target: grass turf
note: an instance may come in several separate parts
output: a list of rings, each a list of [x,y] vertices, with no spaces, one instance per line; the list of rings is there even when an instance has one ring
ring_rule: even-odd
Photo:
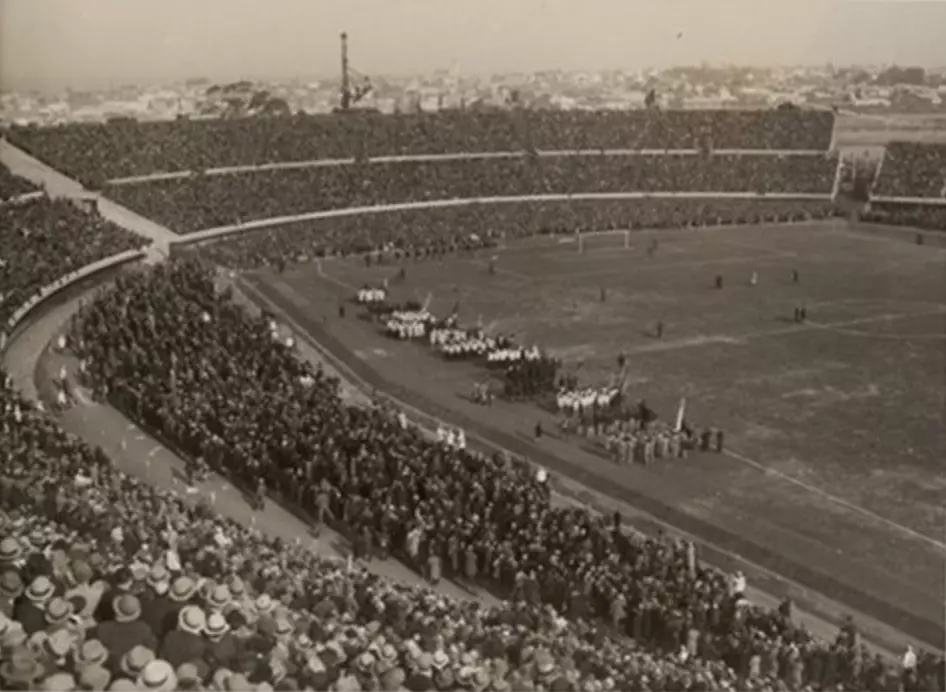
[[[463,399],[483,373],[477,366],[442,362],[424,347],[387,340],[367,321],[335,318],[337,302],[351,296],[353,286],[390,276],[394,299],[432,297],[432,310],[444,315],[458,302],[463,323],[487,322],[558,352],[587,382],[605,382],[615,370],[619,351],[629,356],[632,397],[642,397],[669,419],[680,396],[687,396],[690,419],[723,426],[733,455],[707,455],[645,469],[623,469],[584,453],[576,443],[547,442],[590,474],[660,500],[682,516],[716,526],[815,572],[832,575],[861,592],[942,629],[942,500],[946,491],[946,434],[940,421],[946,284],[942,268],[944,250],[855,233],[826,224],[633,235],[627,250],[621,233],[586,237],[582,254],[574,244],[546,238],[517,242],[495,252],[496,275],[486,272],[490,254],[406,264],[407,281],[398,286],[393,265],[367,267],[359,260],[335,260],[264,278],[268,292],[300,315],[318,321],[345,348],[389,382],[445,409],[524,438],[538,419],[553,425],[553,417],[527,404],[478,408]],[[793,306],[807,304],[810,325],[791,322]],[[664,339],[655,339],[652,330],[658,320],[666,323]],[[660,241],[653,258],[646,251],[652,236]],[[717,273],[725,277],[723,291],[712,288]],[[791,269],[800,271],[800,284],[791,283]],[[759,285],[749,286],[751,272],[758,271]]]

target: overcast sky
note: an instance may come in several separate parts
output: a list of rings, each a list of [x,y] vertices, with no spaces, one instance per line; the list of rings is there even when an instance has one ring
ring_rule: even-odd
[[[464,74],[565,69],[643,68],[708,62],[714,64],[899,64],[946,65],[946,2],[799,0],[0,0],[0,84],[5,88],[74,86],[84,88],[131,83],[155,83],[203,76],[214,80],[332,75],[338,72],[338,32],[348,30],[353,66],[367,74],[410,74],[457,66]]]

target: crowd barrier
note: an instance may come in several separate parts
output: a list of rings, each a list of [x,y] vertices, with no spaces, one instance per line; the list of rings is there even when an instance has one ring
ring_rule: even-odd
[[[622,192],[618,193],[590,193],[487,197],[437,200],[344,208],[269,218],[207,229],[189,234],[171,243],[173,249],[244,232],[326,218],[338,218],[363,214],[375,214],[408,210],[469,206],[480,204],[508,204],[528,202],[557,202],[573,200],[664,199],[762,199],[831,201],[831,196],[826,194],[764,193],[747,192],[743,193],[689,192]]]
[[[125,264],[142,259],[146,256],[146,252],[142,250],[130,250],[97,261],[82,267],[59,278],[42,289],[14,312],[0,333],[0,358],[4,355],[7,347],[15,337],[18,329],[22,327],[27,317],[48,299],[79,282],[90,278],[106,270],[116,268]]]

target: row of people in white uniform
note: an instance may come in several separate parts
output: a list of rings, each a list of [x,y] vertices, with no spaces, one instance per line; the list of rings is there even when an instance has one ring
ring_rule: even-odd
[[[385,327],[388,334],[401,339],[417,339],[425,337],[430,325],[434,320],[433,314],[424,309],[413,311],[394,311],[386,323]]]
[[[489,363],[500,364],[512,364],[521,361],[533,361],[540,360],[543,356],[541,351],[536,345],[528,349],[520,347],[514,348],[502,348],[494,350],[487,355],[487,359]]]
[[[488,337],[476,336],[462,329],[452,328],[438,328],[430,331],[429,336],[430,343],[432,348],[450,358],[457,358],[480,357],[488,354],[495,350],[497,345],[496,340]]]
[[[620,390],[615,387],[607,387],[603,388],[585,388],[571,391],[561,390],[557,393],[556,400],[558,411],[578,415],[584,410],[588,410],[596,406],[600,409],[609,407],[616,402],[620,394]]]
[[[384,288],[373,288],[365,286],[357,290],[356,299],[359,304],[368,304],[384,302],[387,298],[388,294]]]
[[[466,439],[465,432],[459,428],[453,429],[439,424],[437,430],[437,438],[438,442],[451,448],[462,450],[466,448]]]

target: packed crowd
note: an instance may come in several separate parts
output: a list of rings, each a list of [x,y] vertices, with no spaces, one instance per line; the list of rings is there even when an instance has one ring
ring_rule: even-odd
[[[806,150],[827,151],[833,138],[834,116],[831,112],[798,110],[718,111],[584,111],[534,110],[496,111],[456,110],[432,113],[385,115],[298,115],[290,117],[136,123],[129,120],[102,124],[68,124],[50,128],[14,128],[8,133],[13,142],[70,175],[88,183],[101,183],[109,179],[166,172],[293,161],[355,157],[533,150],[672,149]]]
[[[887,145],[884,158],[873,188],[873,195],[889,197],[941,198],[946,196],[946,145],[909,142],[893,142]]]
[[[578,231],[597,231],[617,229],[699,228],[709,226],[817,220],[828,218],[835,212],[830,201],[796,201],[753,199],[674,199],[537,201],[497,204],[476,204],[437,208],[393,211],[380,214],[357,214],[329,219],[313,220],[231,235],[199,246],[201,254],[215,262],[232,268],[253,269],[264,266],[279,268],[318,257],[340,253],[359,253],[387,249],[397,257],[418,257],[476,248],[495,241],[499,236],[520,237],[538,234],[573,234]],[[197,246],[184,246],[183,251],[192,252]]]
[[[191,458],[201,457],[239,483],[264,486],[305,507],[319,519],[337,518],[355,538],[356,553],[366,558],[397,551],[435,582],[446,575],[497,588],[513,602],[498,609],[455,603],[425,591],[398,586],[324,563],[295,545],[269,543],[259,536],[115,473],[102,458],[58,434],[36,432],[53,426],[5,392],[4,421],[15,453],[10,468],[35,513],[52,512],[73,531],[91,531],[107,558],[93,563],[99,574],[125,564],[109,581],[137,592],[146,614],[165,588],[174,617],[134,619],[134,602],[114,600],[110,618],[145,622],[136,626],[146,650],[136,652],[130,636],[98,637],[113,676],[144,675],[139,684],[160,678],[223,679],[223,687],[262,681],[336,689],[604,690],[621,689],[804,689],[943,689],[942,662],[924,654],[906,658],[902,669],[868,653],[851,624],[832,642],[821,642],[791,620],[791,603],[772,613],[751,605],[743,597],[744,584],[700,563],[685,545],[622,533],[619,522],[552,505],[546,477],[515,461],[437,445],[382,409],[349,408],[340,403],[334,381],[297,359],[289,346],[273,340],[267,318],[252,318],[214,289],[214,273],[197,263],[179,263],[121,279],[116,289],[83,310],[70,337],[98,396],[107,396]],[[211,642],[229,624],[240,652],[222,665]],[[29,603],[50,587],[29,573],[17,583],[29,586]],[[75,546],[73,535],[60,542],[55,529],[38,537]],[[29,519],[11,529],[37,538]],[[198,588],[181,571],[211,579]],[[76,657],[68,652],[52,659],[69,665]],[[35,670],[42,664],[18,663],[18,670]],[[172,548],[166,567],[153,565]],[[50,605],[37,622],[50,622]],[[5,540],[7,554],[21,550]]]
[[[95,261],[145,245],[142,239],[98,217],[87,214],[68,201],[41,198],[23,203],[0,205],[0,332],[5,331],[4,326],[14,312],[41,289],[60,277]]]
[[[0,203],[24,194],[37,191],[37,188],[29,181],[11,172],[4,164],[0,163]]]
[[[946,231],[946,204],[920,204],[885,202],[872,202],[870,211],[862,215],[862,219],[869,222],[901,226],[905,226],[938,231]]]
[[[181,233],[274,217],[361,206],[465,198],[557,194],[642,192],[783,193],[830,195],[838,161],[824,156],[677,155],[629,156],[567,156],[376,163],[269,170],[223,175],[204,175],[109,187],[105,193],[112,199]]]

